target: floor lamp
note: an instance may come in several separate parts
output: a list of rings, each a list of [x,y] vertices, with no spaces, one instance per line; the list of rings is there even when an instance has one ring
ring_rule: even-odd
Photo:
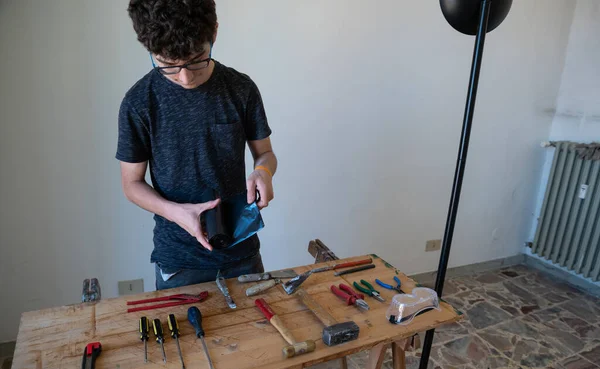
[[[469,143],[482,59],[486,33],[491,31],[501,24],[506,17],[512,4],[512,0],[440,0],[440,4],[443,15],[450,25],[459,32],[469,35],[475,35],[475,42],[461,134],[452,190],[436,279],[435,288],[437,293],[441,298],[446,273],[460,197]],[[423,346],[419,369],[427,369],[430,354],[434,336],[434,329],[427,331]]]

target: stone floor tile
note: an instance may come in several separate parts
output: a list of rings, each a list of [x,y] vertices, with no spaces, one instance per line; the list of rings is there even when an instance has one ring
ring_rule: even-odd
[[[434,338],[433,345],[439,345],[444,343],[469,334],[469,330],[465,326],[458,322],[454,322],[456,323],[447,324],[440,327],[436,328]],[[420,342],[424,342],[424,337],[422,337]]]
[[[523,289],[513,284],[512,281],[505,281],[505,282],[482,286],[482,287],[472,290],[487,300],[510,314],[514,317],[522,316],[550,305],[548,301],[541,297],[534,295]]]
[[[536,272],[536,270],[532,268],[528,267],[524,265],[516,265],[508,267],[504,268],[502,268],[497,272],[507,278],[514,278],[523,276],[531,274]]]
[[[464,285],[461,285],[455,282],[451,279],[445,281],[444,286],[443,293],[443,297],[453,295],[457,293],[464,292],[468,290]],[[432,288],[434,287],[429,287]]]
[[[488,302],[480,302],[469,309],[465,313],[468,318],[469,323],[476,329],[482,329],[502,322],[507,320],[511,318],[511,315],[497,307],[493,305]]]
[[[511,361],[494,348],[489,345],[476,335],[472,335],[463,337],[440,346],[432,348],[431,358],[443,368],[489,368],[496,369],[510,366]]]
[[[497,271],[493,271],[491,272],[487,272],[476,275],[474,278],[476,281],[484,285],[497,283],[505,281],[508,277],[504,276],[501,274],[497,273]]]
[[[464,313],[465,312],[476,304],[485,301],[485,298],[477,293],[472,291],[466,291],[444,298],[449,303],[456,309]]]
[[[555,277],[545,273],[537,272],[538,273],[533,273],[511,280],[514,284],[532,293],[539,295],[544,295],[550,291],[557,295],[560,295],[566,298],[570,299],[579,297],[583,295],[582,291],[568,284],[561,281]]]
[[[580,355],[589,361],[595,363],[600,363],[600,345],[595,346],[595,347],[585,351],[580,352]]]
[[[473,289],[474,288],[481,287],[482,283],[474,279],[473,276],[463,276],[459,277],[455,277],[450,280],[456,285],[456,287],[462,291],[468,291]]]
[[[597,305],[593,300],[582,298],[574,298],[560,305],[562,308],[569,311],[575,315],[593,324],[600,322],[600,305]]]
[[[518,319],[514,319],[484,330],[478,331],[477,334],[483,339],[517,364],[529,367],[546,367],[555,360],[565,358],[573,353],[566,348],[559,346],[556,340],[551,340],[544,336],[532,325]]]
[[[574,356],[570,357],[561,361],[559,365],[561,369],[596,369],[600,368],[600,367],[590,362],[579,355]]]

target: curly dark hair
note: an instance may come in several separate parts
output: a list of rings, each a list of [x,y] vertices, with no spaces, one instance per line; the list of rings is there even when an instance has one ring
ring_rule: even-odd
[[[214,0],[130,0],[128,12],[133,22],[133,26],[139,40],[150,52],[172,60],[185,60],[203,51],[205,42],[212,42],[217,25],[216,5]]]

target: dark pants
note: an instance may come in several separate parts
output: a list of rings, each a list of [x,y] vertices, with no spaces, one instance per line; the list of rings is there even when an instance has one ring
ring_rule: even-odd
[[[160,290],[180,287],[188,285],[197,284],[216,280],[217,273],[219,269],[210,269],[198,270],[192,269],[168,270],[169,271],[162,270],[166,273],[177,273],[164,282],[161,272],[161,267],[155,263],[156,290]],[[220,271],[224,278],[235,278],[242,274],[263,273],[264,269],[260,253],[249,258],[241,260],[237,263],[230,265],[226,268]]]

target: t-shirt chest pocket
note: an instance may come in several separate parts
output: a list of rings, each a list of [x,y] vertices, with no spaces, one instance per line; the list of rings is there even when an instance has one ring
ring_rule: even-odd
[[[209,132],[211,136],[210,140],[214,143],[217,155],[220,160],[229,161],[236,161],[242,159],[244,154],[245,136],[242,124],[239,121],[234,123],[220,124],[215,124],[210,126]]]

